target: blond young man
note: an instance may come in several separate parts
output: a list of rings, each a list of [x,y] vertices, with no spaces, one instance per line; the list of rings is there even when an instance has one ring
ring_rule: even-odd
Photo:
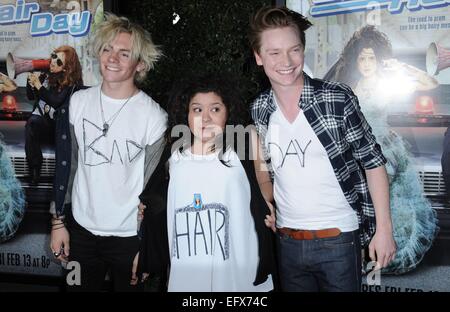
[[[71,212],[67,207],[54,213],[51,243],[51,249],[57,259],[64,261],[76,261],[80,263],[81,271],[81,285],[72,286],[69,290],[100,291],[106,275],[109,270],[115,291],[132,291],[138,289],[133,285],[136,278],[132,269],[133,261],[137,261],[139,247],[137,214],[139,201],[138,197],[159,159],[161,151],[162,136],[166,128],[167,114],[156,102],[137,87],[136,83],[143,81],[146,75],[160,56],[160,51],[152,42],[150,34],[141,27],[125,18],[110,14],[98,28],[93,39],[93,51],[98,57],[103,81],[100,85],[75,93],[72,97],[70,105],[70,122],[72,142],[72,168],[66,195],[66,202],[71,204]]]

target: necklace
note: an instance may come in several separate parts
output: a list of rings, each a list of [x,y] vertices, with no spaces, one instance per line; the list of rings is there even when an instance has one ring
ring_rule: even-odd
[[[102,102],[102,96],[101,87],[100,89],[100,103],[101,113],[103,124],[103,128],[102,130],[103,136],[107,137],[106,136],[110,128],[117,117],[121,111],[129,101],[132,97],[134,93],[134,89],[133,92],[130,96],[122,105],[118,111],[114,114],[106,121],[105,120],[103,107]]]

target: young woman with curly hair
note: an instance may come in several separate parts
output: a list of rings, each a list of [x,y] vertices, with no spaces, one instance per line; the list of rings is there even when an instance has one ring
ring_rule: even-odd
[[[257,146],[257,140],[253,131],[247,131],[249,142],[245,142],[246,133],[240,139],[234,126],[242,125],[243,107],[236,88],[229,80],[218,75],[209,75],[189,79],[174,88],[169,104],[169,126],[166,137],[167,145],[160,162],[141,196],[141,200],[146,206],[142,230],[143,236],[139,272],[166,274],[165,268],[169,262],[168,291],[268,291],[273,289],[274,265],[272,246],[273,235],[269,228],[274,226],[274,216],[272,211],[272,189],[269,174],[260,166],[265,164],[256,157],[252,157],[252,146]]]

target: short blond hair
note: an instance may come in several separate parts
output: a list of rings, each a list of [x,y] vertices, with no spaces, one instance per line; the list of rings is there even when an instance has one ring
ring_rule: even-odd
[[[120,17],[110,13],[105,13],[105,21],[100,24],[96,30],[92,39],[92,52],[99,57],[105,45],[113,41],[116,36],[121,33],[126,33],[130,34],[132,43],[131,56],[132,60],[140,62],[144,65],[144,69],[136,73],[135,78],[136,82],[142,82],[145,78],[148,72],[153,69],[155,64],[162,54],[160,48],[153,43],[150,33],[138,24],[131,22],[127,17]]]

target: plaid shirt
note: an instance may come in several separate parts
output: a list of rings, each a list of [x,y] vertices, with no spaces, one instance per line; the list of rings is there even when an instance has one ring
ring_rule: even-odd
[[[361,112],[357,98],[349,87],[338,83],[313,79],[304,73],[304,84],[299,106],[327,153],[337,179],[348,202],[357,213],[360,231],[361,244],[367,246],[375,232],[375,214],[374,209],[363,170],[372,169],[384,165],[386,161],[368,123]],[[262,141],[264,142],[268,127],[271,114],[277,109],[273,99],[273,90],[270,89],[260,94],[250,107],[251,114]],[[270,156],[264,147],[269,164],[272,178],[273,172],[270,165]]]

